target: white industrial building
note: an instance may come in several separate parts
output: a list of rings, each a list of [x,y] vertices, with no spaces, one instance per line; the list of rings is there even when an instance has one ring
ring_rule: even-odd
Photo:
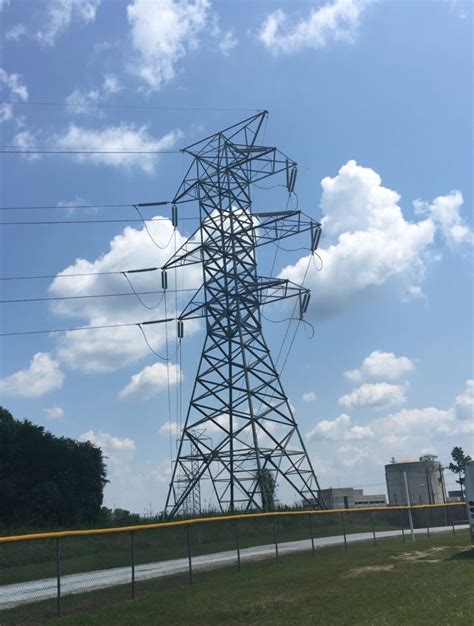
[[[387,506],[386,498],[385,494],[375,494],[377,495],[364,494],[362,489],[350,488],[330,488],[321,490],[321,494],[328,509],[339,509],[362,508],[382,506]]]
[[[423,455],[416,461],[397,462],[393,458],[391,463],[385,466],[386,482],[390,506],[402,505],[439,504],[447,501],[442,465],[435,455]]]

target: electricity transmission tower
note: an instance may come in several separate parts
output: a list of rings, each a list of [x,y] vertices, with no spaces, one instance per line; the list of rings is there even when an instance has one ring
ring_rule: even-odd
[[[296,163],[275,148],[259,145],[258,140],[267,112],[262,112],[183,149],[193,160],[174,199],[173,220],[176,224],[176,206],[183,202],[198,202],[201,225],[163,266],[165,285],[167,270],[193,264],[202,264],[203,284],[178,317],[178,337],[183,335],[183,320],[199,317],[206,319],[206,336],[172,474],[165,510],[169,517],[182,513],[189,507],[203,480],[209,480],[221,511],[250,510],[267,510],[273,506],[274,497],[268,487],[269,482],[284,479],[302,504],[314,508],[323,507],[318,482],[274,362],[262,333],[261,306],[287,298],[296,298],[301,318],[309,303],[310,291],[287,280],[257,275],[256,248],[307,231],[310,235],[312,251],[316,250],[320,235],[320,223],[304,217],[299,210],[256,212],[252,206],[251,185],[266,178],[281,175],[291,194],[296,181]],[[199,436],[203,432],[212,434],[212,439]]]

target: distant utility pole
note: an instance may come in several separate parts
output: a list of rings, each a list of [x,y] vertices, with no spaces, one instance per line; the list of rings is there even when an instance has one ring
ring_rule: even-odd
[[[254,211],[251,195],[252,185],[270,177],[281,177],[290,195],[294,189],[297,174],[296,163],[274,147],[261,145],[258,141],[267,112],[262,112],[183,149],[194,159],[173,201],[174,221],[179,203],[198,203],[200,227],[163,266],[165,286],[167,270],[194,264],[202,264],[203,284],[179,316],[178,337],[183,335],[183,321],[202,316],[206,321],[206,335],[184,427],[182,431],[165,509],[170,518],[182,512],[202,480],[209,480],[220,511],[251,510],[268,510],[273,507],[273,495],[269,496],[268,481],[286,483],[305,506],[315,508],[325,506],[320,499],[318,481],[274,362],[262,332],[262,305],[294,297],[298,318],[302,318],[308,306],[310,295],[308,290],[286,279],[260,276],[257,271],[256,248],[304,232],[309,232],[311,252],[317,248],[321,231],[320,224],[296,210]],[[212,440],[196,436],[197,432],[212,432]]]

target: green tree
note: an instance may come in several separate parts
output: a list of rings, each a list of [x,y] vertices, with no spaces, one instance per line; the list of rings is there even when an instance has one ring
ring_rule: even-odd
[[[456,482],[460,485],[461,489],[461,493],[464,500],[464,492],[465,472],[466,464],[472,460],[470,456],[465,454],[461,447],[454,447],[451,454],[453,461],[449,465],[449,470],[458,475],[458,479]]]
[[[275,477],[269,469],[264,468],[256,472],[256,477],[259,483],[262,496],[262,503],[264,511],[273,511],[275,508],[276,482]]]
[[[16,420],[8,410],[0,408],[0,522],[8,526],[63,526],[94,523],[99,518],[103,497],[103,490],[106,483],[106,470],[102,451],[89,442],[79,442],[70,438],[58,437],[27,420]]]

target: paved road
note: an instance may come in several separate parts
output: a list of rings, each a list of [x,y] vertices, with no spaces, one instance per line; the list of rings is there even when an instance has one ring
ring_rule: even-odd
[[[128,566],[63,576],[61,580],[61,595],[80,593],[114,586],[131,582],[131,568]],[[57,578],[49,578],[8,585],[0,586],[0,610],[24,604],[55,598],[57,593]],[[135,567],[135,581],[141,581],[186,572],[189,566],[187,558],[183,558],[140,565]],[[193,571],[203,570],[237,563],[236,550],[193,557],[192,562]],[[241,549],[241,561],[267,558],[275,556],[275,544],[269,544]],[[278,543],[279,555],[311,550],[311,540],[296,541]],[[314,539],[315,547],[320,548],[344,543],[344,539],[342,535]],[[354,533],[347,536],[347,542],[352,542],[372,540],[372,533]],[[396,537],[401,535],[401,530],[376,532],[377,538]],[[430,532],[435,533],[453,531],[451,526],[430,528]],[[427,534],[427,529],[416,529],[415,534]],[[468,529],[469,525],[460,525],[456,529]],[[408,541],[410,535],[405,532]]]

